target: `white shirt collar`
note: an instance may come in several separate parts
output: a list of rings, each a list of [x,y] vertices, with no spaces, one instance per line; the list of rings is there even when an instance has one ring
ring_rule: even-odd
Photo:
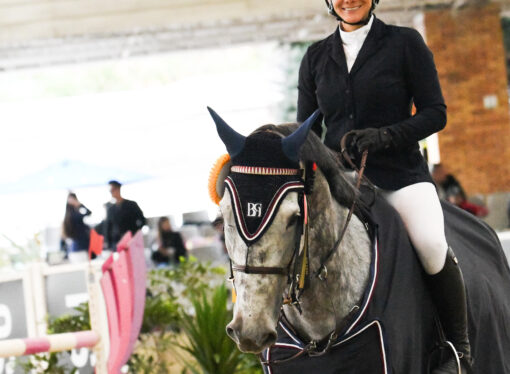
[[[353,31],[348,32],[344,31],[339,27],[340,34],[343,44],[350,44],[355,43],[360,41],[363,42],[368,34],[371,28],[374,19],[374,15],[372,14],[369,22],[365,25]]]

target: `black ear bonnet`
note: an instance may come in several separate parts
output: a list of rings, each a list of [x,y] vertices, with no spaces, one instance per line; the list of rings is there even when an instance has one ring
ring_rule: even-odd
[[[231,157],[232,163],[231,171],[225,180],[225,185],[229,192],[234,213],[237,229],[244,242],[249,246],[259,240],[270,226],[279,208],[287,193],[295,191],[302,195],[305,188],[302,171],[299,162],[299,151],[307,136],[309,129],[318,116],[319,112],[314,113],[309,120],[305,121],[294,133],[285,138],[276,133],[269,131],[262,131],[256,132],[247,137],[238,134],[225,123],[212,109],[208,108],[216,124],[219,136],[224,142]]]
[[[275,216],[281,203],[288,192],[293,191],[302,191],[304,186],[299,167],[299,163],[288,159],[282,151],[281,142],[282,138],[272,132],[263,132],[246,137],[246,148],[241,154],[233,159],[233,166],[230,174],[225,181],[226,188],[229,190],[235,215],[237,228],[241,236],[248,245],[255,243],[269,227]],[[282,175],[270,175],[276,169],[275,173],[279,171]],[[251,171],[258,174],[249,174]]]

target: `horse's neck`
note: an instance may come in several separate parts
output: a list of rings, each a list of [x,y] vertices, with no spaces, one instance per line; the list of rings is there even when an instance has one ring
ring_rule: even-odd
[[[293,307],[285,306],[284,311],[289,321],[297,331],[300,336],[309,340],[318,340],[323,338],[340,326],[353,308],[360,303],[368,281],[371,256],[370,247],[370,240],[363,224],[357,217],[353,215],[344,238],[334,254],[326,264],[328,272],[327,279],[322,281],[313,276],[320,265],[320,261],[334,245],[338,238],[345,222],[348,213],[348,209],[339,205],[331,195],[325,178],[318,173],[315,183],[314,193],[309,197],[310,221],[309,241],[310,265],[310,286],[303,294],[301,298],[302,315]]]

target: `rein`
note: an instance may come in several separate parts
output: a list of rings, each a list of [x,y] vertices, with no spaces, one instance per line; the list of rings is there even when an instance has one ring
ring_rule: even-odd
[[[322,259],[318,270],[316,271],[315,276],[324,281],[327,277],[327,269],[326,264],[334,253],[342,241],[344,237],[353,214],[356,204],[356,200],[354,200],[351,206],[349,211],[344,225],[339,237],[335,243],[324,258]],[[366,166],[366,163],[368,155],[368,151],[366,149],[363,153],[359,170],[354,163],[349,155],[346,147],[346,143],[348,136],[352,135],[350,131],[342,137],[341,142],[341,154],[344,158],[349,164],[358,174],[356,185],[356,189],[359,190],[361,185],[361,183]]]
[[[329,352],[332,346],[338,337],[338,332],[342,329],[338,327],[325,338],[325,347],[318,351],[317,341],[310,341],[302,350],[287,358],[275,360],[266,360],[261,353],[259,359],[263,365],[278,365],[295,359],[301,356],[305,353],[312,357],[316,357],[321,356]],[[326,264],[335,252],[341,243],[344,237],[353,214],[356,204],[356,200],[354,200],[350,208],[345,222],[341,232],[337,240],[332,247],[321,261],[319,268],[314,275],[322,281],[327,280],[327,269]],[[356,189],[359,190],[364,176],[368,154],[367,149],[363,152],[359,169],[352,160],[348,153],[346,146],[347,138],[352,135],[350,131],[341,138],[341,154],[349,165],[359,174],[356,183]],[[356,305],[345,318],[342,326],[350,320],[360,308]],[[296,305],[299,309],[299,299],[300,293],[295,301],[288,299],[284,300],[284,304],[289,304]],[[307,245],[308,238],[306,237],[305,245]],[[307,231],[305,227],[305,232]]]

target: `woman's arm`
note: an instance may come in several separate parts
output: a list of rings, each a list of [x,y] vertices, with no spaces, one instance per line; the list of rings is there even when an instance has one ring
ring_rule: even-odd
[[[446,107],[442,93],[437,72],[433,58],[433,54],[426,45],[422,37],[416,30],[410,29],[406,29],[407,31],[404,55],[404,61],[405,77],[407,85],[411,93],[416,110],[416,114],[408,119],[386,127],[392,138],[392,145],[396,148],[402,148],[413,144],[426,137],[443,129],[446,124]]]
[[[318,107],[316,96],[316,88],[314,79],[311,70],[308,50],[303,57],[299,70],[298,89],[297,118],[297,122],[300,123],[304,122]],[[322,130],[321,121],[317,121],[312,127],[312,129],[320,138],[322,134]]]

